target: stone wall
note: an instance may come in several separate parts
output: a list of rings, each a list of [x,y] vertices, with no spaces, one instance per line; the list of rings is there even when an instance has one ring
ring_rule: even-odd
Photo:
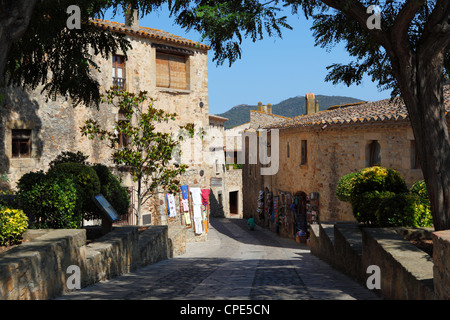
[[[28,230],[24,237],[28,241],[0,255],[0,300],[41,300],[54,298],[69,290],[66,283],[72,272],[67,273],[67,267],[77,265],[80,269],[80,281],[82,287],[126,273],[140,267],[170,258],[174,252],[180,252],[179,244],[175,250],[168,237],[168,226],[153,226],[144,231],[139,232],[138,227],[117,227],[111,232],[96,241],[86,245],[86,230]],[[180,234],[172,237],[179,238]]]
[[[433,284],[433,262],[430,256],[409,242],[403,239],[400,232],[394,228],[363,228],[355,223],[335,223],[333,224],[313,225],[311,229],[311,252],[337,269],[345,273],[366,287],[368,278],[374,273],[366,273],[369,266],[378,266],[380,271],[380,289],[374,289],[382,298],[401,300],[432,300],[439,296],[435,292]],[[439,281],[434,275],[434,282]]]
[[[255,183],[256,177],[247,183],[243,180],[246,201],[245,210],[256,210],[256,200],[259,190],[266,188],[275,195],[282,191],[294,194],[300,190],[308,194],[315,192],[319,192],[319,220],[324,221],[354,221],[350,204],[339,201],[335,194],[337,183],[342,176],[351,172],[355,172],[368,166],[367,161],[367,152],[368,144],[373,140],[377,140],[381,147],[381,165],[399,171],[409,187],[416,181],[422,179],[422,173],[420,169],[411,169],[411,144],[414,139],[410,126],[405,123],[394,123],[390,124],[366,125],[357,125],[318,129],[304,128],[287,128],[279,131],[279,169],[276,174],[261,177],[261,183]],[[249,179],[254,173],[259,174],[259,165],[249,164],[247,155],[244,167],[244,177],[247,178],[246,172],[249,172]],[[307,141],[307,163],[301,164],[301,140]]]
[[[100,163],[113,167],[111,159],[111,151],[107,144],[101,142],[97,139],[91,140],[81,135],[80,130],[86,120],[91,118],[97,120],[106,130],[112,130],[118,118],[118,107],[105,104],[101,104],[98,109],[82,105],[74,108],[65,97],[57,96],[55,101],[47,99],[41,92],[42,86],[35,90],[27,92],[17,89],[9,89],[2,92],[5,98],[0,105],[0,173],[6,173],[9,180],[9,188],[14,189],[22,175],[31,171],[48,170],[49,163],[63,151],[81,152],[89,156],[88,161],[92,163]],[[209,121],[207,50],[188,48],[193,53],[188,57],[189,85],[187,91],[156,87],[156,49],[151,44],[165,42],[127,35],[133,48],[129,50],[126,65],[126,89],[131,92],[147,91],[149,97],[154,99],[153,106],[164,111],[178,114],[178,120],[158,125],[158,130],[174,133],[176,139],[180,133],[179,126],[189,123],[195,124],[197,129],[207,129]],[[202,140],[197,133],[194,139],[185,139],[180,148],[184,151],[180,161],[190,167],[180,179],[181,184],[209,189],[211,176],[215,173],[209,163],[209,150],[207,141]],[[12,129],[32,129],[31,146],[32,153],[30,158],[12,158],[11,135]],[[146,224],[167,224],[164,195],[148,202],[144,212]],[[97,56],[92,59],[100,68],[102,72],[93,71],[94,76],[98,79],[101,93],[112,87],[112,57],[106,58]],[[129,188],[134,185],[130,175],[125,172],[119,172],[124,185]],[[144,220],[137,223],[144,224]]]
[[[434,274],[434,283],[435,291],[437,295],[438,299],[450,300],[450,230],[444,230],[444,231],[433,232],[433,254],[434,266],[433,270]]]

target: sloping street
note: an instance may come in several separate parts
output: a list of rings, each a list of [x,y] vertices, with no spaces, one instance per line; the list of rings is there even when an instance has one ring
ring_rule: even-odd
[[[239,219],[212,219],[207,242],[196,242],[187,244],[186,254],[145,267],[129,274],[99,283],[58,298],[63,300],[74,299],[78,300],[113,299],[125,300],[172,299],[207,300],[211,299],[268,300],[330,300],[366,300],[379,299],[375,294],[311,254],[308,246],[299,244],[292,240],[282,238],[257,226],[254,231],[248,230],[246,221]]]

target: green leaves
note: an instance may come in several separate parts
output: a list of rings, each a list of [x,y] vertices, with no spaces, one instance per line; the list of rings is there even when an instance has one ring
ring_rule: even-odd
[[[179,188],[179,176],[186,171],[187,166],[182,164],[172,164],[173,153],[178,147],[181,141],[175,140],[172,132],[165,132],[157,130],[160,125],[177,119],[177,113],[167,113],[163,110],[153,107],[153,101],[144,91],[137,94],[132,93],[109,90],[102,99],[109,104],[116,106],[129,121],[117,121],[112,131],[104,130],[97,121],[89,119],[81,129],[82,134],[91,138],[95,137],[107,141],[109,146],[114,150],[112,155],[114,163],[127,167],[133,179],[138,185],[138,201],[142,204],[160,189],[169,192],[176,192]],[[118,142],[119,135],[126,136],[128,143],[118,148]],[[188,130],[192,137],[194,133],[194,124],[186,124],[180,128]]]

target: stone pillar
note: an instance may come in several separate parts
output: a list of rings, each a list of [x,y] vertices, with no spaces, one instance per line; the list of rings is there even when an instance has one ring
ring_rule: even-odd
[[[436,298],[442,300],[450,300],[450,230],[444,230],[442,231],[438,231],[433,233],[433,257],[434,265],[433,269],[434,287]]]

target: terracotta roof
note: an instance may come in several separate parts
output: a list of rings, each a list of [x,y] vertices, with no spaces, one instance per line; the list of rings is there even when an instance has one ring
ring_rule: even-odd
[[[281,129],[285,128],[302,127],[357,124],[398,121],[405,121],[409,120],[408,112],[402,100],[397,98],[393,102],[389,99],[371,102],[362,104],[343,107],[331,110],[322,111],[314,114],[298,116],[284,122],[272,125],[268,127]],[[446,84],[444,87],[444,94],[445,108],[447,112],[447,117],[450,117],[450,85]]]
[[[93,19],[89,22],[104,29],[132,35],[139,36],[161,41],[175,45],[180,45],[198,49],[209,50],[209,46],[175,35],[169,33],[162,30],[139,26],[137,27],[131,27],[124,24],[106,20],[97,19]]]

